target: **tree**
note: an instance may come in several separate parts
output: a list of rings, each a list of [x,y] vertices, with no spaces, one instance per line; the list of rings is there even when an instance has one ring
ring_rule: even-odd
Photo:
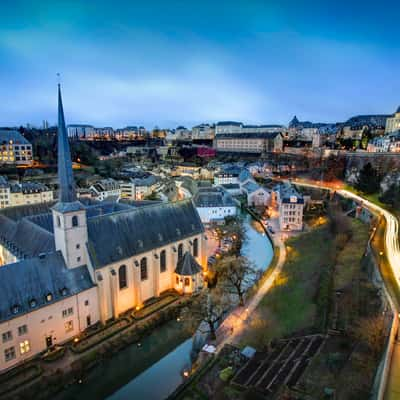
[[[360,191],[366,194],[373,194],[379,190],[380,182],[380,178],[376,170],[372,167],[371,163],[368,163],[360,170],[358,180],[355,186]]]
[[[238,296],[240,306],[244,306],[244,296],[246,292],[256,281],[258,273],[257,269],[255,269],[253,264],[245,257],[236,257],[238,256],[225,259],[219,265],[219,279],[221,280],[221,284],[224,286],[228,293],[232,293]]]
[[[182,312],[182,317],[186,322],[186,323],[196,327],[203,333],[209,333],[211,340],[216,340],[216,331],[219,325],[222,321],[225,314],[232,305],[230,299],[220,288],[217,287],[203,292],[196,299],[189,308],[184,309]]]
[[[399,208],[400,206],[400,186],[395,184],[392,184],[379,198],[379,200],[383,203],[388,204],[395,208]]]

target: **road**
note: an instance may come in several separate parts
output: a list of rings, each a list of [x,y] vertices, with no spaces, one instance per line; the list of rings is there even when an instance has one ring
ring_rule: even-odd
[[[383,216],[386,221],[385,244],[385,249],[382,249],[386,254],[389,265],[396,280],[397,286],[400,289],[400,259],[399,236],[399,225],[398,220],[393,214],[362,197],[346,190],[318,183],[312,183],[295,180],[294,185],[305,186],[334,190],[339,194],[344,197],[353,199],[362,204],[370,210]],[[400,400],[400,343],[396,341],[394,348],[393,355],[391,361],[388,381],[384,398],[386,400]],[[392,299],[393,307],[398,307],[397,299]],[[398,309],[396,311],[398,315],[400,310]]]

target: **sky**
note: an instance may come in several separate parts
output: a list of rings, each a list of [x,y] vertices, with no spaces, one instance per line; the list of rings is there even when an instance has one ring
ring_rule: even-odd
[[[288,123],[294,114],[301,120],[320,122],[343,121],[354,115],[374,113],[392,114],[400,103],[400,33],[399,28],[400,2],[387,0],[377,1],[229,0],[126,0],[103,1],[99,0],[0,0],[0,126],[16,126],[28,123],[40,125],[44,119],[55,124],[57,108],[57,73],[61,73],[64,107],[67,123],[86,123],[98,126],[123,127],[129,125],[155,126],[172,128],[182,124],[189,127],[202,122],[234,120],[250,123]]]

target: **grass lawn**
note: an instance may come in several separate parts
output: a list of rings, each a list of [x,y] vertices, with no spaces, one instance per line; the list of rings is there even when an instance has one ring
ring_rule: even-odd
[[[245,331],[240,341],[242,345],[251,345],[257,348],[263,347],[272,339],[286,336],[294,332],[321,325],[323,316],[318,311],[319,307],[318,303],[320,282],[334,261],[334,252],[331,235],[326,225],[325,226],[291,239],[287,243],[287,259],[282,272],[276,281],[274,286],[263,299],[260,303],[251,319],[249,326]]]

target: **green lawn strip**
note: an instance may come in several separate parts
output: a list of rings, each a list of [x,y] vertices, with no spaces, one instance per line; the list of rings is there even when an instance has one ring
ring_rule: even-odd
[[[178,300],[179,296],[170,295],[168,295],[163,298],[153,303],[146,306],[139,310],[132,313],[132,315],[136,320],[140,320],[143,319],[157,311],[158,311]]]
[[[19,368],[13,369],[0,375],[0,395],[3,395],[33,380],[41,375],[43,371],[39,364],[31,363]]]
[[[96,331],[81,339],[76,343],[71,344],[71,350],[76,353],[80,353],[84,352],[120,332],[126,328],[130,325],[132,321],[128,318],[122,318],[111,323],[104,328],[99,331]]]
[[[297,331],[321,325],[320,319],[326,317],[318,313],[319,294],[317,289],[323,274],[332,264],[334,259],[334,252],[332,248],[332,239],[327,227],[322,227],[288,240],[287,245],[287,258],[282,271],[275,284],[259,304],[251,320],[240,341],[242,345],[251,345],[257,348],[261,348],[274,338],[286,336]]]
[[[52,362],[60,359],[64,356],[66,349],[65,347],[58,347],[58,348],[50,352],[45,354],[42,356],[42,360],[46,362]]]

